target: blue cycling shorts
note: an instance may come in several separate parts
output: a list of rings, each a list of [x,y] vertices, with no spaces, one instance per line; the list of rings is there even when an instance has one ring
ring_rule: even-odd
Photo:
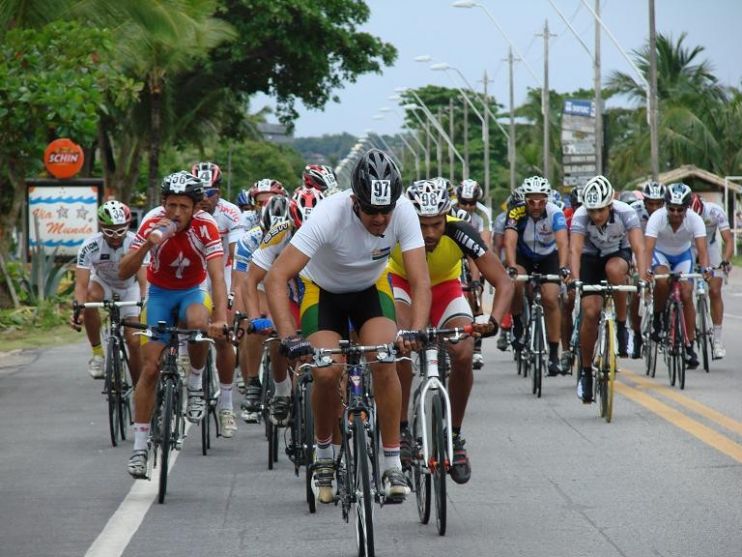
[[[156,326],[159,321],[164,321],[169,327],[176,324],[175,314],[178,322],[185,321],[187,308],[194,304],[202,304],[211,312],[211,302],[209,294],[198,286],[182,290],[174,290],[161,288],[150,284],[144,310],[142,316],[145,323],[150,327]],[[165,343],[169,342],[169,335],[152,340]]]
[[[653,254],[652,267],[653,271],[658,266],[666,266],[671,272],[690,273],[693,265],[693,256],[690,248],[680,254],[672,255],[666,254],[655,249]]]

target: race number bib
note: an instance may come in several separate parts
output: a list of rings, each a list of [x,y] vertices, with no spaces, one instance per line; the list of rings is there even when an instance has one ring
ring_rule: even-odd
[[[391,184],[390,180],[372,180],[371,187],[371,198],[370,196],[371,205],[380,206],[386,206],[391,205]]]

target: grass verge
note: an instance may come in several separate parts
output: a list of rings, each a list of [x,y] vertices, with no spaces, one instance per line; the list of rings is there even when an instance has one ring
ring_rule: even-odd
[[[59,325],[45,329],[35,327],[21,328],[0,332],[0,351],[6,352],[18,349],[29,349],[56,346],[84,341],[86,338],[84,333],[75,331],[66,325]]]

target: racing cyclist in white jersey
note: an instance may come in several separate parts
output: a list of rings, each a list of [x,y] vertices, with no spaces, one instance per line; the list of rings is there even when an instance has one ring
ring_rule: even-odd
[[[128,251],[135,238],[135,234],[129,230],[131,219],[130,209],[124,204],[115,200],[109,200],[99,207],[97,213],[100,232],[85,240],[78,251],[75,273],[75,283],[74,298],[78,303],[112,300],[114,295],[118,295],[120,301],[139,301],[143,299],[146,291],[146,269],[150,259],[145,260],[136,275],[126,279],[119,279],[118,274],[120,260]],[[70,319],[70,325],[79,331],[83,322],[92,350],[92,357],[88,363],[88,373],[95,379],[103,379],[105,375],[104,366],[104,352],[101,343],[101,319],[97,308],[86,308],[80,315],[82,322],[76,321],[74,314]],[[125,328],[125,337],[129,353],[129,365],[133,386],[138,380],[141,369],[139,343],[133,329]],[[132,320],[137,321],[140,310],[137,306],[119,308],[122,320]]]
[[[582,283],[588,285],[598,285],[603,281],[616,285],[626,284],[633,252],[636,259],[640,278],[646,279],[646,260],[641,229],[636,213],[628,204],[614,199],[614,190],[608,179],[599,174],[588,181],[582,193],[583,205],[572,215],[570,233],[570,267]],[[577,395],[584,403],[592,402],[592,364],[602,303],[602,299],[598,292],[583,292],[581,298],[582,319],[579,332],[581,359],[578,363],[580,371]],[[619,355],[626,356],[628,336],[626,326],[627,307],[625,292],[614,292]]]
[[[336,348],[340,339],[349,339],[349,320],[363,345],[376,345],[395,342],[405,351],[417,348],[416,335],[405,331],[397,331],[392,290],[384,269],[392,249],[399,243],[411,288],[411,328],[416,331],[427,326],[431,302],[430,286],[423,239],[415,210],[409,200],[401,198],[402,186],[400,172],[390,157],[378,149],[371,149],[360,157],[351,174],[351,189],[325,199],[314,212],[311,219],[298,230],[271,268],[265,280],[270,311],[282,340],[282,350],[291,359],[310,356],[313,347]],[[370,355],[377,415],[381,437],[380,463],[385,502],[402,502],[409,491],[406,479],[402,472],[399,452],[401,400],[401,390],[395,364],[378,362]],[[334,454],[332,439],[341,407],[338,385],[342,370],[340,366],[314,369],[312,404],[315,417],[316,457],[314,472],[319,489],[318,500],[324,503],[333,502]],[[287,283],[298,274],[304,289],[300,312],[302,334],[308,339],[296,336],[296,325],[291,310]]]
[[[692,192],[686,184],[676,183],[667,186],[665,197],[665,207],[654,212],[648,221],[645,233],[647,259],[655,274],[664,274],[671,272],[688,273],[692,271],[694,260],[691,247],[695,245],[699,263],[705,275],[710,276],[705,226],[701,217],[692,211],[687,211],[690,205]],[[692,282],[681,283],[681,291],[687,336],[687,367],[694,370],[699,364],[698,358],[693,348],[693,342],[695,338],[695,310],[692,299]],[[669,285],[666,280],[656,281],[654,293],[653,340],[660,340],[661,321],[669,291]]]
[[[510,274],[560,274],[565,278],[570,274],[568,265],[569,249],[567,229],[564,214],[557,206],[547,201],[551,188],[549,181],[539,175],[524,179],[521,189],[525,198],[525,204],[515,206],[509,210],[505,233],[506,264]],[[544,283],[541,288],[546,324],[549,353],[548,375],[553,376],[566,373],[559,363],[559,345],[561,333],[561,316],[559,300],[560,285],[552,283]],[[523,324],[521,318],[524,293],[524,283],[518,282],[516,288],[511,309],[513,316],[514,347],[519,348],[523,329]]]
[[[635,211],[639,220],[643,234],[644,234],[649,217],[657,210],[664,206],[664,198],[666,187],[664,184],[650,180],[643,185],[642,189],[643,199],[633,201],[630,205]],[[631,356],[632,360],[641,358],[641,352],[643,341],[641,330],[641,319],[639,315],[639,306],[641,297],[638,295],[632,297],[630,308],[630,316],[633,333],[633,347]]]
[[[713,325],[713,359],[720,359],[726,356],[726,351],[722,342],[722,326],[724,305],[721,294],[722,284],[722,275],[731,271],[730,261],[734,251],[734,242],[727,216],[722,207],[715,203],[703,201],[699,195],[694,193],[691,202],[691,209],[703,219],[706,228],[708,247],[709,265],[714,268],[709,284],[709,292],[711,316]],[[723,257],[717,232],[721,235],[724,245],[724,252]]]
[[[288,244],[296,231],[310,216],[313,211],[324,197],[319,189],[300,187],[292,195],[288,209],[288,218],[279,222],[275,221],[259,243],[259,247],[252,253],[245,271],[242,262],[234,267],[235,291],[241,299],[246,313],[253,324],[266,317],[270,320],[270,314],[262,282],[273,263]],[[270,405],[270,418],[275,424],[283,426],[287,424],[291,401],[291,380],[287,373],[287,359],[276,351],[271,357],[272,368],[275,390]],[[296,324],[296,329],[300,329],[299,314],[300,291],[299,287],[300,281],[292,279],[289,284],[291,310]],[[280,198],[275,197],[270,203]]]

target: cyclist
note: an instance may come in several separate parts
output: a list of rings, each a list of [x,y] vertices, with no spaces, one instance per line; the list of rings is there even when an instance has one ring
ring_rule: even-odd
[[[324,197],[319,189],[300,187],[295,191],[289,204],[287,220],[273,224],[264,237],[258,248],[253,253],[246,271],[235,267],[235,271],[243,271],[234,275],[240,275],[241,295],[246,314],[251,317],[251,322],[255,323],[264,316],[270,316],[262,282],[275,260],[289,243],[296,230],[303,224]],[[279,354],[272,354],[273,374],[275,389],[274,395],[270,403],[271,420],[278,425],[285,425],[288,419],[291,401],[291,381],[287,374],[287,360]],[[292,279],[289,283],[291,311],[294,316],[296,329],[300,328],[299,317],[299,306],[300,296],[297,279]]]
[[[172,326],[176,321],[183,322],[189,328],[208,329],[213,337],[221,336],[226,325],[226,289],[223,275],[224,271],[222,243],[216,221],[207,213],[198,209],[198,203],[203,199],[204,183],[185,170],[166,176],[161,185],[162,208],[142,222],[128,254],[121,259],[118,276],[123,279],[134,275],[151,252],[151,259],[147,272],[149,287],[146,305],[146,323],[152,327],[162,320]],[[134,478],[146,478],[147,466],[147,441],[159,374],[159,360],[167,338],[152,338],[142,346],[142,371],[134,395],[135,408],[134,425],[134,452],[129,460],[128,471]],[[188,401],[186,416],[189,421],[196,422],[202,418],[204,407],[201,374],[205,366],[207,348],[203,343],[189,344],[190,374],[187,387]],[[212,321],[209,325],[208,293],[200,287],[208,274],[211,281],[214,300]]]
[[[647,223],[645,234],[647,259],[655,274],[664,274],[669,272],[690,273],[693,265],[692,245],[695,244],[698,260],[705,274],[710,276],[709,262],[706,239],[706,229],[702,218],[693,211],[688,211],[692,194],[690,187],[683,183],[675,183],[667,186],[665,194],[665,206],[652,214]],[[692,298],[692,283],[686,282],[681,285],[681,291],[687,336],[687,368],[696,369],[700,363],[693,347],[695,337],[695,310]],[[665,281],[658,281],[655,286],[654,293],[653,340],[660,341],[661,321],[669,291],[669,284]]]
[[[323,194],[328,190],[337,189],[337,179],[335,174],[331,167],[323,165],[313,164],[309,164],[305,166],[302,176],[304,187],[317,189]]]
[[[496,334],[500,320],[508,308],[513,290],[513,285],[502,265],[472,226],[448,215],[451,203],[445,187],[428,180],[414,182],[407,190],[406,195],[416,210],[424,240],[433,300],[429,317],[430,325],[439,328],[465,327],[473,322],[473,316],[459,281],[463,256],[471,257],[481,274],[497,289],[488,326],[481,331],[486,337]],[[453,443],[452,478],[462,484],[470,481],[471,469],[461,428],[473,382],[472,365],[474,343],[472,337],[450,346],[452,372],[449,381]],[[407,278],[406,266],[399,247],[395,247],[391,255],[388,267],[393,288],[397,325],[404,330],[411,326],[411,291]],[[408,465],[412,456],[412,438],[407,421],[409,400],[413,376],[411,362],[401,361],[396,364],[402,388],[401,453],[403,463]]]
[[[299,229],[273,265],[266,278],[266,291],[271,312],[282,340],[282,349],[291,359],[308,354],[313,347],[336,348],[340,339],[347,338],[349,320],[363,345],[373,345],[392,342],[397,334],[392,291],[385,272],[386,262],[393,248],[399,241],[412,290],[412,329],[420,329],[426,326],[430,308],[430,286],[425,259],[424,243],[415,211],[410,202],[401,196],[402,187],[400,174],[392,159],[382,151],[371,149],[358,160],[351,174],[351,190],[339,193],[323,201],[306,224]],[[400,383],[393,363],[373,363],[372,367],[374,391],[382,442],[382,486],[389,501],[402,501],[409,492],[399,457]],[[341,367],[314,369],[313,407],[317,445],[315,468],[315,477],[320,487],[319,500],[326,503],[333,501],[332,484],[334,468],[332,436],[340,410],[338,387]],[[308,339],[297,336],[289,301],[287,283],[298,274],[304,289],[300,308],[302,332]],[[400,347],[409,350],[415,346],[414,335],[403,332],[396,341]]]
[[[570,343],[572,338],[573,328],[573,314],[575,299],[575,291],[570,289],[562,293],[561,337],[562,347],[562,355],[560,361],[561,369],[566,372],[567,370],[571,369],[574,356],[571,351]],[[574,213],[583,205],[583,198],[584,184],[573,188],[569,194],[570,206],[563,210],[567,227],[568,233],[569,234]]]
[[[258,289],[257,283],[254,292],[246,288],[246,278],[253,255],[259,247],[263,239],[268,236],[270,230],[289,222],[289,201],[285,196],[277,195],[271,198],[263,208],[260,226],[248,231],[239,242],[233,270],[233,278],[238,282],[234,285],[235,305],[240,311],[247,312],[254,320],[269,313],[264,291]],[[240,367],[245,385],[245,397],[242,403],[242,419],[249,423],[257,423],[262,389],[259,378],[259,370],[263,339],[260,334],[250,334],[241,339]],[[277,352],[271,356],[276,363]]]
[[[703,219],[706,228],[709,263],[714,268],[720,267],[721,273],[714,270],[712,277],[709,282],[709,292],[711,315],[713,326],[713,358],[720,359],[727,354],[722,342],[723,301],[721,296],[722,282],[722,273],[729,273],[731,269],[730,261],[733,254],[734,244],[728,218],[722,207],[715,203],[703,201],[699,195],[694,193],[692,197],[691,208],[695,212]],[[724,245],[724,257],[722,254],[717,235],[717,229],[721,235]]]
[[[650,180],[644,184],[641,191],[643,199],[633,201],[630,205],[636,211],[642,230],[642,234],[646,231],[646,226],[650,216],[658,209],[664,206],[664,199],[666,188],[664,184]],[[630,314],[633,332],[633,348],[631,356],[632,360],[641,358],[641,350],[643,342],[641,331],[641,319],[639,315],[639,310],[640,296],[632,296],[632,301],[630,305]]]
[[[609,180],[601,175],[589,179],[582,192],[583,204],[574,214],[571,225],[570,252],[571,269],[583,284],[594,285],[606,281],[612,285],[626,284],[630,268],[632,251],[637,262],[639,277],[646,280],[646,260],[641,229],[636,213],[628,204],[614,199],[614,190]],[[582,319],[579,333],[581,357],[577,395],[585,403],[592,402],[592,362],[603,299],[597,293],[584,291],[581,298]],[[626,309],[625,293],[614,293],[617,320],[618,352],[625,355],[628,337],[626,326]]]
[[[259,225],[260,216],[258,211],[257,211],[249,190],[241,190],[236,200],[236,204],[239,208],[241,212],[240,219],[240,223],[245,232]]]
[[[539,175],[525,179],[521,186],[526,204],[515,206],[509,210],[504,238],[506,257],[506,263],[511,274],[560,274],[564,277],[569,276],[568,257],[568,238],[566,224],[563,212],[555,205],[547,201],[551,188],[549,181]],[[567,372],[561,368],[558,358],[561,318],[559,299],[560,285],[545,282],[542,287],[542,296],[545,313],[549,352],[548,375],[553,376]],[[523,327],[521,318],[524,287],[522,283],[517,283],[511,309],[513,316],[514,347],[519,350]]]
[[[143,299],[146,288],[146,270],[147,260],[143,261],[142,267],[132,277],[121,280],[118,275],[121,258],[127,253],[136,236],[130,231],[131,211],[125,204],[115,200],[109,200],[99,207],[97,213],[100,232],[85,240],[78,251],[75,273],[75,283],[74,298],[78,303],[95,302],[112,299],[114,295],[118,295],[120,301],[139,301]],[[101,344],[101,320],[98,310],[94,308],[86,308],[80,315],[83,319],[86,334],[92,349],[92,357],[88,363],[88,373],[95,379],[105,378],[103,348]],[[138,339],[133,334],[133,329],[125,329],[125,337],[129,352],[129,365],[133,386],[137,383],[140,373],[140,353]],[[139,306],[120,307],[121,320],[138,320]],[[79,332],[81,323],[72,315],[69,324]]]
[[[237,240],[246,232],[241,221],[241,213],[238,207],[220,196],[220,188],[222,181],[222,174],[219,166],[211,162],[199,162],[193,165],[192,174],[202,180],[204,187],[204,195],[198,207],[212,216],[216,222],[219,229],[224,255],[224,279],[227,291],[231,292],[231,269]],[[233,390],[235,363],[235,351],[227,337],[222,335],[215,339],[216,363],[220,385],[220,393],[218,409],[222,438],[232,438],[237,428],[233,410]],[[203,287],[210,289],[208,276]]]
[[[256,210],[261,211],[261,217],[262,215],[262,209],[274,195],[287,196],[287,193],[280,181],[274,179],[267,178],[257,181],[249,191],[251,197],[255,204]]]
[[[520,188],[516,188],[508,197],[505,203],[506,210],[498,214],[493,224],[493,251],[502,263],[505,261],[504,239],[504,233],[509,210],[516,206],[526,204]],[[509,343],[510,333],[512,326],[512,315],[509,307],[507,312],[500,325],[500,332],[496,345],[499,351],[507,351]]]

